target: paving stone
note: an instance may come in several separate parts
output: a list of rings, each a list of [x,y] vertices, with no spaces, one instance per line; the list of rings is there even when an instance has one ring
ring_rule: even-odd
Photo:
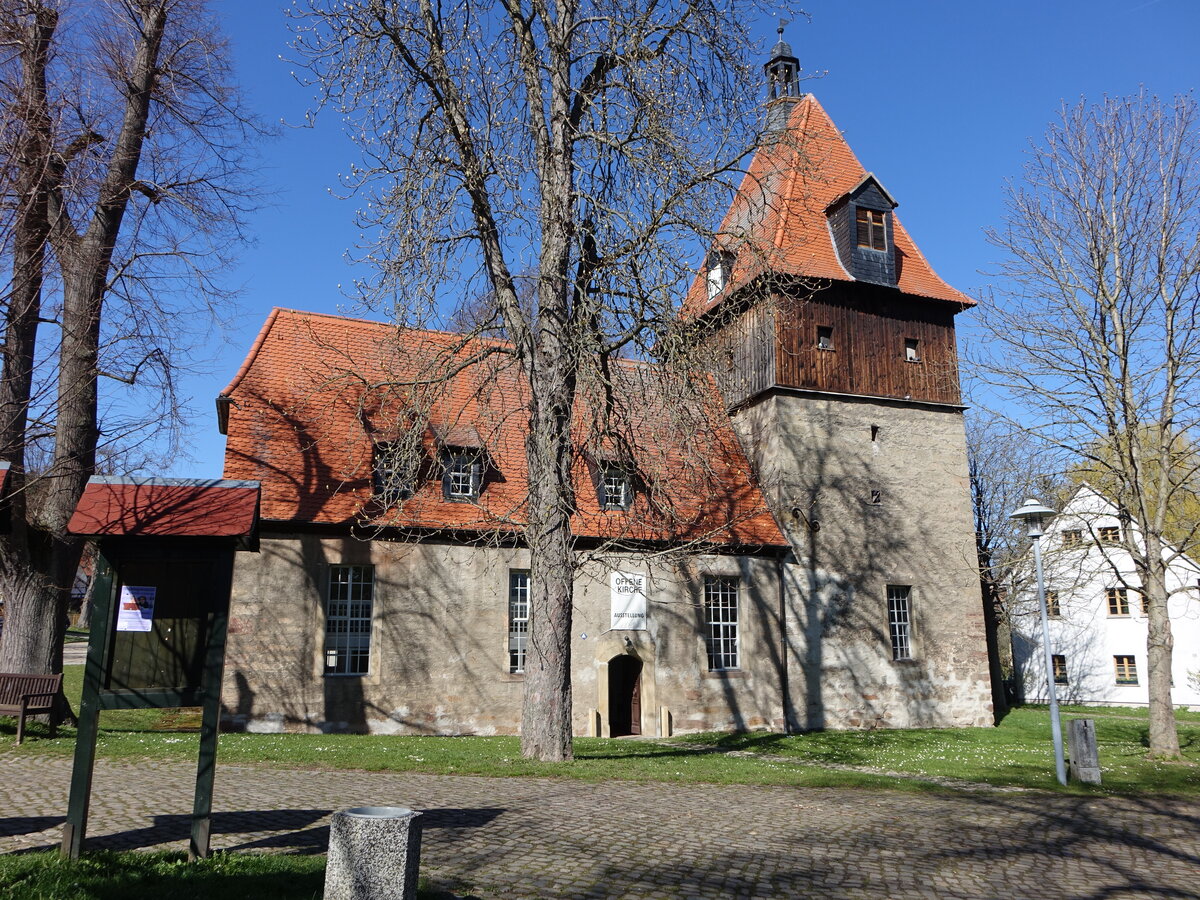
[[[1071,797],[1033,792],[912,794],[899,792],[775,787],[581,782],[551,779],[513,779],[349,772],[318,772],[218,766],[212,840],[215,849],[243,852],[325,852],[331,811],[347,806],[396,805],[425,811],[421,874],[459,894],[490,898],[729,898],[988,898],[1021,897],[1104,898],[1167,897],[1200,899],[1200,803],[1191,800]],[[87,848],[186,849],[194,768],[186,763],[100,761],[96,766]],[[65,810],[71,760],[0,753],[0,853],[57,846]]]

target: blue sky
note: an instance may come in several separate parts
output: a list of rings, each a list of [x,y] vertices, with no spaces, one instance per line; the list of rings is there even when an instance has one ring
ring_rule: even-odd
[[[1030,138],[1040,135],[1062,102],[1131,94],[1141,86],[1164,97],[1200,88],[1200,66],[1194,45],[1200,32],[1200,3],[1195,0],[1009,0],[1003,3],[937,0],[810,0],[804,6],[813,19],[789,26],[786,36],[806,72],[828,73],[804,86],[817,95],[865,166],[878,176],[898,202],[906,228],[938,272],[957,288],[979,295],[997,252],[986,243],[983,229],[1000,222],[1004,179],[1018,176]],[[249,221],[254,244],[246,247],[227,283],[242,288],[237,317],[225,324],[225,342],[207,348],[206,374],[191,377],[184,386],[197,413],[189,458],[179,458],[166,474],[212,478],[221,475],[224,438],[217,432],[213,401],[236,371],[270,309],[275,305],[330,313],[356,311],[340,288],[356,277],[344,254],[355,242],[354,203],[330,193],[356,154],[335,116],[325,116],[312,128],[284,127],[280,138],[263,147],[264,206]],[[238,75],[252,106],[268,121],[302,123],[312,92],[296,83],[288,63],[286,7],[275,0],[215,0],[231,42]],[[758,24],[764,52],[774,40],[775,19],[765,18]],[[974,340],[969,313],[959,318],[961,342]],[[784,18],[799,19],[785,7],[779,7]]]

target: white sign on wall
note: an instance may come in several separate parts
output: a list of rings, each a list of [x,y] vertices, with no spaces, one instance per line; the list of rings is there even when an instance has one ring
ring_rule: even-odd
[[[647,614],[646,575],[637,573],[615,572],[611,574],[611,630],[646,630]]]
[[[151,632],[156,594],[156,586],[135,586],[123,585],[120,590],[116,630],[130,632]]]

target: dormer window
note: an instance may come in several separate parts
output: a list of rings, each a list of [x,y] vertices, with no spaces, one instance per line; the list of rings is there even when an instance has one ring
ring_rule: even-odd
[[[373,444],[372,483],[374,497],[386,506],[390,506],[413,496],[415,489],[415,480],[412,474],[415,460],[407,457],[404,446],[399,442],[388,441]]]
[[[725,251],[713,251],[709,256],[706,274],[707,290],[707,296],[710,301],[716,299],[728,287],[731,277],[734,255]]]
[[[874,176],[867,172],[854,187],[831,202],[826,208],[833,243],[843,267],[853,280],[897,288],[898,262],[895,250],[892,212],[897,206],[896,202]]]
[[[446,499],[454,501],[467,502],[475,500],[479,497],[482,479],[482,459],[479,451],[457,448],[446,450],[443,456],[444,469],[443,484],[443,492]]]
[[[601,508],[607,510],[625,510],[630,507],[633,497],[633,489],[632,480],[629,473],[624,467],[614,464],[606,464],[601,468],[599,483],[599,499]]]
[[[857,246],[883,252],[887,249],[885,213],[881,211],[857,207]]]

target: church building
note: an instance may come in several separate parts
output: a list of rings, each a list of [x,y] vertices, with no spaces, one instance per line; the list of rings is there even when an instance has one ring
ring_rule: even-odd
[[[665,402],[642,362],[622,361],[614,378],[624,437],[581,435],[575,468],[577,504],[571,523],[580,551],[572,637],[574,729],[577,735],[664,735],[686,731],[991,725],[990,691],[958,376],[954,317],[974,302],[939,279],[896,217],[897,202],[878,177],[864,169],[815,97],[799,91],[798,62],[781,39],[766,67],[770,92],[763,138],[681,312],[710,335],[712,370],[687,404]],[[414,377],[433,354],[468,355],[472,347],[452,333],[407,331],[363,320],[275,309],[217,406],[226,445],[225,478],[261,481],[260,553],[240,554],[235,568],[223,702],[226,726],[251,730],[508,735],[518,731],[528,622],[529,556],[518,523],[528,484],[524,458],[523,382],[515,365],[494,361],[464,366],[412,411]]]

